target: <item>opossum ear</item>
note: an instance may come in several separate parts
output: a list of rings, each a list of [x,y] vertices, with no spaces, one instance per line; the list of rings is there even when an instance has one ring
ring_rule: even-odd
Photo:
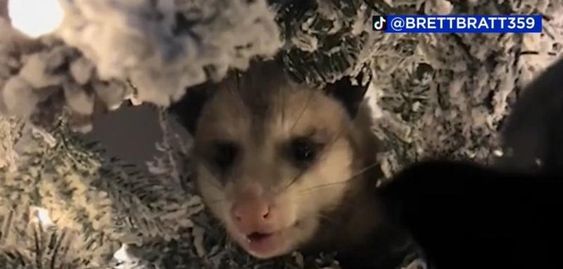
[[[169,113],[173,115],[184,128],[192,135],[195,133],[198,121],[201,115],[202,110],[205,104],[211,96],[212,90],[216,85],[210,81],[199,85],[187,88],[186,92],[182,98],[174,103],[167,109]]]
[[[324,89],[327,94],[332,97],[339,101],[344,107],[348,113],[351,117],[355,117],[358,111],[359,107],[364,99],[365,94],[370,84],[370,80],[365,80],[364,78],[366,74],[361,73],[358,77],[354,78],[346,76],[335,82],[330,84],[326,85]],[[353,83],[354,79],[357,83]]]

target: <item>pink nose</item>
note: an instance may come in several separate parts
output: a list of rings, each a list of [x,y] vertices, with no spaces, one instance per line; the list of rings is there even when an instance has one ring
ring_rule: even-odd
[[[258,222],[265,221],[270,218],[270,210],[269,206],[265,201],[261,201],[257,199],[250,200],[246,199],[242,201],[238,201],[233,204],[232,210],[232,214],[234,218],[237,222],[245,221],[249,221],[253,220]]]
[[[252,192],[246,192],[241,194],[239,199],[234,202],[231,209],[231,216],[235,224],[240,231],[244,233],[250,233],[268,229],[272,222],[273,216],[273,212],[271,209],[271,205],[267,200]]]

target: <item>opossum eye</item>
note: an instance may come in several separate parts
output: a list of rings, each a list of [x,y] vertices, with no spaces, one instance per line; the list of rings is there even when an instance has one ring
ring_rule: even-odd
[[[299,137],[301,138],[296,138],[291,141],[289,149],[289,153],[290,157],[295,164],[301,168],[305,168],[309,166],[316,158],[319,145],[315,143],[311,139],[307,138]]]
[[[234,143],[226,141],[218,141],[220,142],[215,142],[214,147],[212,160],[217,167],[222,170],[226,170],[234,163],[235,159],[239,152],[238,146]]]

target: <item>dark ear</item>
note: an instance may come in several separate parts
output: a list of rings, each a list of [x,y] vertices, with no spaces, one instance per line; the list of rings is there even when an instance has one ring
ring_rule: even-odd
[[[369,79],[363,86],[362,84],[365,74],[362,73],[354,79],[358,82],[355,86],[352,82],[353,77],[346,76],[335,82],[330,84],[326,85],[324,89],[327,94],[332,97],[339,101],[345,108],[351,117],[355,117],[358,111],[359,107],[363,100],[366,92],[369,86]]]
[[[169,113],[173,115],[186,130],[192,135],[195,133],[197,124],[204,106],[207,101],[211,96],[212,91],[214,84],[210,82],[207,82],[199,85],[187,88],[186,92],[182,98],[173,104],[167,109]]]

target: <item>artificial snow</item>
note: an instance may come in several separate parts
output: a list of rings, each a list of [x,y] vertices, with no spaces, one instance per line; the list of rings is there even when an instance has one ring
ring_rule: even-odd
[[[20,82],[32,86],[22,93],[22,98],[15,96],[13,91],[8,95],[15,100],[25,100],[32,94],[38,95],[29,103],[17,108],[9,104],[16,101],[0,100],[0,108],[6,107],[5,114],[27,118],[33,113],[53,114],[52,118],[62,113],[62,108],[68,105],[71,111],[80,115],[82,125],[87,123],[93,103],[88,105],[86,109],[79,109],[77,102],[84,104],[86,100],[100,102],[109,110],[114,109],[128,98],[159,105],[166,106],[183,95],[186,88],[209,80],[222,79],[229,68],[245,69],[250,59],[257,56],[270,57],[278,51],[282,43],[279,31],[274,20],[274,13],[265,1],[224,1],[220,0],[180,1],[169,0],[149,1],[76,0],[72,1],[60,1],[65,12],[61,25],[54,34],[31,39],[6,25],[4,21],[0,22],[1,39],[6,41],[0,43],[0,66],[12,68],[0,71],[0,92],[12,90],[6,82],[15,72]],[[53,111],[36,111],[37,99],[56,103]],[[64,98],[81,98],[80,101],[60,99],[61,89],[65,89]],[[18,45],[22,43],[33,44],[30,50],[22,50]],[[84,94],[74,93],[70,88],[89,92]],[[94,92],[86,90],[93,88]]]
[[[222,78],[229,67],[245,69],[251,56],[258,55],[273,55],[282,45],[272,13],[264,1],[228,1],[208,0],[192,1],[188,4],[182,5],[173,0],[122,2],[107,0],[94,1],[86,0],[63,1],[65,13],[62,25],[57,34],[68,44],[77,48],[97,67],[97,73],[102,80],[123,79],[129,78],[138,89],[137,98],[144,101],[166,106],[172,101],[178,99],[187,87],[201,83],[209,79],[206,72],[216,72],[213,77]]]

